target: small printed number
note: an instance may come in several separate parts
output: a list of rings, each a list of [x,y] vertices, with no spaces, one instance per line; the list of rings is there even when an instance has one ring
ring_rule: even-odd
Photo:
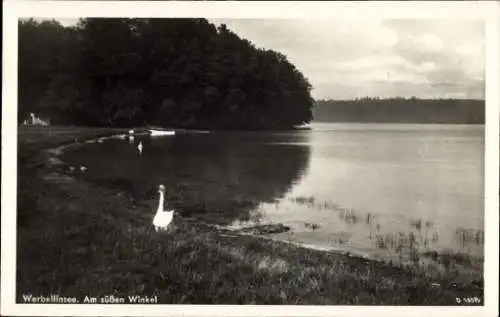
[[[480,298],[476,297],[472,297],[460,298],[456,297],[456,300],[457,304],[465,303],[466,304],[479,304],[481,302]]]

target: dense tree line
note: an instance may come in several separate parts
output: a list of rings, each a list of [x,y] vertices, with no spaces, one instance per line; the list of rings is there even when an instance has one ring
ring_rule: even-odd
[[[446,99],[420,99],[414,97],[410,98],[391,98],[387,99],[371,98],[361,98],[354,100],[320,100],[316,102],[313,113],[316,121],[335,122],[390,122],[413,123],[457,123],[484,124],[485,120],[485,100]]]
[[[54,21],[23,20],[19,22],[19,118],[20,122],[30,111],[49,118],[53,123],[87,125],[125,126],[152,125],[189,128],[230,129],[237,128],[252,129],[287,128],[311,121],[313,100],[310,94],[311,87],[307,79],[280,53],[256,47],[248,41],[240,38],[224,25],[216,26],[203,19],[120,19],[82,18],[76,26],[65,27]]]

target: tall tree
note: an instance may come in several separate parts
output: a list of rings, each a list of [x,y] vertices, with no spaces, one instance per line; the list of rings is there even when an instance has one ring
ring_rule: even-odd
[[[63,122],[86,124],[118,126],[151,124],[175,127],[225,129],[253,129],[288,128],[311,120],[312,99],[310,95],[311,86],[301,72],[281,54],[270,50],[258,49],[248,41],[239,37],[224,25],[217,27],[204,19],[100,19],[89,18],[80,20],[76,27],[65,28],[54,22],[23,21],[20,25],[20,64],[23,68],[23,75],[19,85],[24,88],[20,102],[26,105],[27,109],[35,105],[42,105],[45,112]],[[37,43],[41,48],[39,53],[33,54],[33,43]],[[47,40],[33,42],[41,33]]]

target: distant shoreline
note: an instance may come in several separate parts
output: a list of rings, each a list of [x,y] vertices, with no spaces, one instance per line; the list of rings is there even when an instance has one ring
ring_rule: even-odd
[[[370,98],[365,98],[354,100],[317,100],[313,110],[313,121],[340,122],[373,123],[402,123],[441,124],[485,124],[485,100],[449,99],[433,99],[401,98],[384,99]]]
[[[437,122],[429,121],[425,122],[407,121],[409,122],[401,121],[340,121],[326,120],[318,119],[320,120],[315,120],[311,121],[311,124],[318,123],[334,123],[357,124],[425,124],[448,125],[485,125],[485,122]]]

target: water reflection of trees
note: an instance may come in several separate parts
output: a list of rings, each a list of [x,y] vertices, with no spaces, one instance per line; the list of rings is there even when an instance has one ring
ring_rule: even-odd
[[[247,220],[250,216],[250,212],[263,202],[272,202],[283,197],[305,173],[309,163],[310,149],[308,144],[309,132],[299,132],[273,133],[251,132],[217,133],[206,135],[180,135],[173,138],[143,139],[144,151],[141,157],[131,149],[132,145],[123,142],[119,144],[100,145],[100,152],[96,152],[98,146],[74,153],[73,159],[84,161],[86,155],[89,168],[87,177],[127,191],[138,201],[148,202],[151,206],[156,199],[156,186],[161,182],[167,187],[166,200],[167,208],[177,208],[184,217],[191,217],[221,224],[227,224],[236,219]]]
[[[307,142],[308,134],[294,133],[279,135],[260,133],[230,133],[205,137],[193,137],[177,138],[171,143],[170,152],[163,161],[162,169],[166,178],[164,182],[172,185],[182,196],[175,200],[176,207],[182,210],[184,215],[219,223],[228,223],[236,219],[247,220],[250,216],[250,211],[257,207],[261,202],[272,202],[283,197],[290,189],[293,184],[299,180],[307,168],[310,153],[309,146],[302,146],[286,144],[276,145],[275,142],[296,142],[298,138],[303,142]]]

